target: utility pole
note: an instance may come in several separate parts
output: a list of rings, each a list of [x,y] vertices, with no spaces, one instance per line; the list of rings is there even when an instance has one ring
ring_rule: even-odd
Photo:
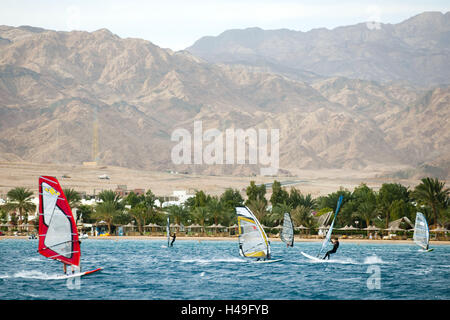
[[[93,161],[97,164],[99,161],[98,150],[99,152],[98,141],[98,123],[97,106],[94,107],[93,124],[93,131],[92,150],[92,161]]]

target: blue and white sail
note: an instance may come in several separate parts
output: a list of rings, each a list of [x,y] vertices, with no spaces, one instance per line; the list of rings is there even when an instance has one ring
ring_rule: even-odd
[[[317,256],[321,255],[328,243],[330,243],[332,233],[336,217],[339,211],[343,200],[343,196],[341,195],[338,200],[337,206],[336,209],[333,220],[329,229],[323,242],[320,250]]]
[[[425,217],[421,212],[417,212],[416,217],[413,239],[415,243],[421,247],[425,250],[428,250],[429,240],[429,230],[426,218]]]

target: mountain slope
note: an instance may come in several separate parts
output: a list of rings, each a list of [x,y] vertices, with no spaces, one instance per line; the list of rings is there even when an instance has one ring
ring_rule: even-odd
[[[178,143],[170,138],[175,129],[182,128],[193,134],[194,121],[202,121],[203,129],[216,128],[223,133],[229,128],[280,129],[280,172],[294,171],[301,168],[363,168],[374,165],[387,166],[406,165],[413,166],[442,157],[442,150],[448,150],[449,130],[445,123],[448,118],[448,87],[433,89],[419,89],[399,83],[383,84],[374,81],[354,80],[343,77],[324,78],[305,72],[309,77],[308,82],[282,73],[276,73],[270,68],[240,64],[211,64],[184,51],[174,52],[160,48],[148,41],[137,39],[123,39],[104,29],[93,32],[59,32],[37,28],[0,26],[0,159],[58,163],[79,163],[92,160],[93,124],[96,112],[98,119],[99,158],[101,163],[134,168],[199,172],[214,174],[259,174],[259,165],[175,165],[171,158],[171,150]],[[413,130],[417,123],[423,123],[425,127]],[[431,134],[427,127],[436,128]]]
[[[263,30],[259,28],[251,28],[239,30],[228,30],[216,37],[203,37],[186,50],[210,62],[236,63],[254,66],[255,64],[270,67],[272,71],[289,75],[308,81],[319,76],[325,77],[336,76],[382,82],[398,80],[406,80],[421,86],[450,83],[450,11],[445,14],[438,12],[425,12],[397,24],[382,24],[362,23],[350,26],[339,27],[332,30],[321,28],[306,32],[287,30]]]

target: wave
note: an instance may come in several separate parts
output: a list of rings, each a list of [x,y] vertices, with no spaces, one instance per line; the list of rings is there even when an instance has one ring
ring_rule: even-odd
[[[312,263],[327,263],[348,264],[358,265],[375,264],[384,264],[388,263],[384,261],[379,257],[375,255],[364,258],[364,261],[360,262],[355,260],[351,258],[337,258],[326,260],[322,260],[314,261],[316,260],[311,260]]]
[[[62,275],[63,274],[48,274],[38,271],[32,270],[34,271],[20,271],[15,273],[11,276],[8,277],[11,278],[19,278],[32,279],[49,280],[53,280],[60,279]]]
[[[361,264],[356,261],[350,258],[340,258],[336,259],[332,259],[320,261],[317,262],[321,263],[330,263],[347,264]]]
[[[375,255],[367,257],[366,257],[363,264],[383,264],[388,263],[384,261],[379,257]]]
[[[44,260],[40,257],[31,257],[26,260],[29,262],[43,261]]]
[[[430,273],[434,270],[433,269],[432,267],[426,267],[424,268],[418,268],[412,271],[408,272],[408,274],[419,275],[425,275]]]
[[[351,278],[337,279],[333,279],[333,281],[342,282],[359,282],[363,281],[363,278],[359,277],[355,278]]]
[[[178,262],[189,263],[201,263],[205,264],[208,263],[227,262],[247,262],[247,261],[243,259],[237,258],[231,257],[233,258],[222,258],[202,259],[185,259],[177,260]]]

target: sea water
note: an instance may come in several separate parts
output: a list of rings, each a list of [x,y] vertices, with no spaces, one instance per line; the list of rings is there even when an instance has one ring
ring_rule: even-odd
[[[277,299],[290,300],[311,299],[315,300],[348,299],[450,299],[450,245],[432,245],[434,252],[423,253],[413,244],[346,243],[342,241],[336,254],[331,255],[331,260],[326,262],[314,262],[301,255],[301,250],[315,256],[321,247],[321,242],[297,242],[291,249],[281,242],[272,242],[272,257],[284,261],[263,264],[253,263],[239,256],[237,240],[223,241],[177,240],[171,248],[167,248],[167,242],[162,240],[106,240],[87,239],[82,241],[82,269],[86,271],[100,267],[105,268],[101,272],[82,277],[77,286],[69,286],[66,280],[55,279],[63,270],[61,263],[43,257],[37,253],[37,240],[8,239],[0,241],[0,300],[59,299],[79,300],[92,299],[172,300],[176,299],[214,300],[218,299],[233,300],[250,300]]]

